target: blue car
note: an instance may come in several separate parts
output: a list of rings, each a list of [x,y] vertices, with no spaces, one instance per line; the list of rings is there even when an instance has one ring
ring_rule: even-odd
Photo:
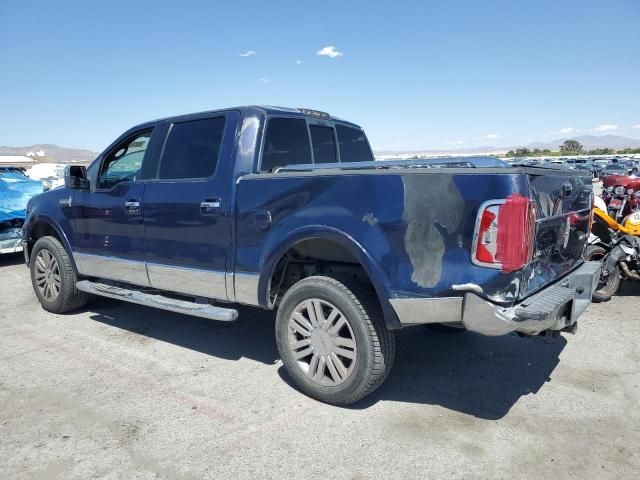
[[[22,237],[21,230],[26,214],[26,208],[28,201],[34,196],[44,191],[42,182],[33,180],[26,176],[21,169],[14,167],[0,167],[0,254],[13,253],[22,251]]]

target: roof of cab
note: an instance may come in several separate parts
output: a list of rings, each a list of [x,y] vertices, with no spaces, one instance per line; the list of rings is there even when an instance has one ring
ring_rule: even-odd
[[[191,117],[195,117],[212,113],[235,110],[243,113],[252,112],[259,112],[266,116],[277,116],[281,115],[292,116],[298,116],[301,118],[306,118],[311,117],[303,112],[304,109],[275,106],[250,105],[248,106],[242,106],[206,111],[192,113],[180,115],[161,118],[140,124],[133,128],[142,127],[164,121],[186,120]],[[360,125],[329,115],[328,120],[333,121],[356,128],[361,129]]]

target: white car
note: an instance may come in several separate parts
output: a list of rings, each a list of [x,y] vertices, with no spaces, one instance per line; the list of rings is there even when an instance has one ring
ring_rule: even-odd
[[[33,179],[41,180],[47,190],[55,188],[64,185],[64,173],[66,165],[62,164],[46,163],[42,163],[32,166],[26,173],[26,175]]]

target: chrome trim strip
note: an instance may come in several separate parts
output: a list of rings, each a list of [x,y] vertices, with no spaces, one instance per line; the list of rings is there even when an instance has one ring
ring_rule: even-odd
[[[14,247],[0,248],[0,254],[5,254],[10,253],[8,254],[14,253],[18,253],[23,251],[23,249],[22,245],[21,245]]]
[[[151,287],[167,291],[196,296],[214,299],[228,300],[227,297],[224,271],[209,270],[187,267],[160,264],[147,262],[147,270]]]
[[[82,275],[91,276],[130,283],[143,286],[150,286],[145,261],[136,261],[110,256],[105,256],[74,252],[73,255],[78,271]]]
[[[235,302],[236,300],[234,286],[234,275],[228,272],[225,276],[225,284],[226,288],[227,298],[229,302]]]
[[[234,279],[235,301],[241,303],[255,306],[259,306],[258,294],[259,274],[241,273],[234,273]]]
[[[403,326],[410,325],[437,323],[457,323],[462,321],[462,311],[463,297],[447,297],[429,298],[415,297],[413,298],[402,298],[390,299],[390,302]]]

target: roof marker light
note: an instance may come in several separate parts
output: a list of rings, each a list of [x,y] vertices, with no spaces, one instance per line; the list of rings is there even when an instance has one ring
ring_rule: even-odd
[[[328,113],[309,109],[300,108],[299,111],[304,115],[308,117],[320,119],[324,120],[328,120],[330,119],[330,115]]]

